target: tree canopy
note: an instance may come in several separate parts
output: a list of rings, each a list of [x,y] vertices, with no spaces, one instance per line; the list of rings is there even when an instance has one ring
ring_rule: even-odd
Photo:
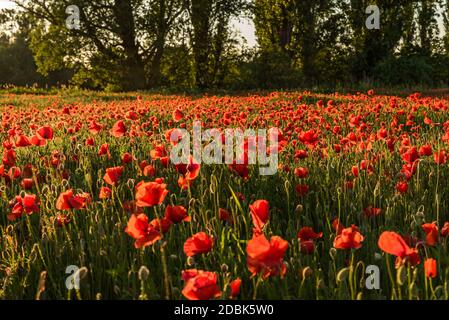
[[[42,86],[68,84],[90,89],[135,90],[165,87],[206,89],[211,88],[278,88],[370,82],[382,85],[421,84],[434,85],[449,85],[449,0],[176,0],[16,0],[16,9],[0,10],[0,84],[30,85],[37,84]],[[257,47],[248,47],[232,26],[238,19],[252,19],[256,30]],[[379,28],[368,28],[366,22],[372,13],[366,8],[375,4],[380,10]],[[69,28],[70,23],[77,23],[77,13],[79,17],[79,24]]]

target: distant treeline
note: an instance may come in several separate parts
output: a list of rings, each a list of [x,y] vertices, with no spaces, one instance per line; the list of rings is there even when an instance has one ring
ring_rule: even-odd
[[[386,86],[410,85],[449,86],[449,0],[168,0],[17,0],[17,10],[0,10],[0,84],[50,86],[72,85],[83,88],[118,91],[153,89],[157,88],[202,89],[253,89],[325,86],[345,86],[362,82]],[[254,48],[248,47],[233,28],[234,21],[246,18],[254,21],[258,45]],[[371,4],[380,8],[380,24],[378,29],[366,27],[367,19],[375,19],[375,11],[366,11]]]

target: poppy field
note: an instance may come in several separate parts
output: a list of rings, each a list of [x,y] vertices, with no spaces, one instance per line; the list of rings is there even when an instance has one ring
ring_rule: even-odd
[[[418,300],[449,299],[449,258],[448,254],[449,216],[449,100],[443,95],[430,97],[417,93],[406,96],[380,95],[371,90],[365,93],[341,94],[321,94],[309,92],[279,92],[230,96],[188,96],[132,94],[108,99],[63,99],[57,95],[49,96],[3,94],[0,100],[2,123],[0,130],[2,163],[0,169],[0,299],[177,299],[203,300],[212,299],[303,299],[310,300],[357,299]],[[278,156],[277,172],[272,175],[260,175],[258,166],[247,162],[227,164],[203,164],[191,155],[186,163],[172,164],[170,153],[176,143],[171,138],[179,129],[190,131],[195,121],[221,135],[227,128],[278,130],[279,134],[276,145],[268,151]]]

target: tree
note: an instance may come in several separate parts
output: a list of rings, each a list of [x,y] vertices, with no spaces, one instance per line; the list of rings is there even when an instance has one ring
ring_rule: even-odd
[[[245,10],[247,3],[243,0],[189,0],[188,10],[188,14],[191,24],[191,44],[193,53],[195,74],[195,85],[202,89],[210,87],[219,83],[222,77],[216,78],[223,66],[222,59],[225,52],[226,45],[232,42],[229,29],[231,19],[239,16],[239,14]]]
[[[343,41],[345,32],[342,24],[344,16],[342,13],[344,9],[342,2],[334,0],[312,0],[308,1],[296,0],[255,0],[254,7],[254,18],[256,29],[256,34],[262,51],[273,52],[275,56],[281,53],[288,57],[292,66],[299,65],[305,78],[305,82],[310,85],[317,83],[321,77],[318,66],[318,56],[324,53],[337,48],[337,41]]]
[[[33,53],[29,48],[30,38],[30,34],[33,26],[32,21],[29,16],[15,10],[6,10],[0,10],[0,84],[7,85],[25,86],[40,85],[54,85],[67,83],[68,79],[71,75],[68,70],[63,70],[58,73],[52,73],[46,78],[39,74],[34,60]]]
[[[379,62],[392,56],[397,48],[400,46],[400,42],[404,37],[409,16],[409,5],[415,0],[378,0],[377,5],[380,10],[380,29],[374,29],[370,30],[365,26],[365,22],[368,17],[366,13],[366,9],[373,1],[361,0],[350,0],[349,24],[353,33],[352,39],[353,55],[352,59],[354,62],[352,67],[356,80],[361,80],[372,77],[374,69]]]
[[[438,16],[437,12],[438,8],[438,0],[420,0],[418,4],[418,21],[419,37],[421,52],[423,55],[430,56],[432,53],[433,49],[437,46],[439,30],[437,18]]]
[[[445,4],[443,7],[443,22],[445,33],[444,37],[443,38],[443,44],[447,55],[449,56],[449,0],[446,0]]]
[[[16,0],[18,4],[36,19],[40,19],[38,30],[35,34],[34,49],[36,56],[40,56],[43,48],[49,48],[42,42],[51,41],[57,38],[66,38],[60,45],[59,56],[52,57],[59,61],[63,60],[79,71],[78,77],[82,78],[81,74],[89,74],[89,77],[98,78],[104,80],[109,79],[124,90],[144,89],[158,84],[160,76],[160,66],[167,37],[177,18],[183,11],[183,0],[154,0],[150,1],[134,0],[101,0],[97,1],[79,0],[47,0],[25,1]],[[66,9],[72,5],[78,6],[80,15],[80,29],[66,29],[66,22],[67,16]],[[50,61],[38,61],[41,70],[45,70]]]

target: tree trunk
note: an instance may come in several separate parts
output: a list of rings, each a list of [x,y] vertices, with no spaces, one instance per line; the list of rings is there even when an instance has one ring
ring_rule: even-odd
[[[114,15],[118,24],[118,32],[121,39],[125,55],[123,63],[123,90],[138,90],[147,88],[144,65],[143,60],[139,52],[139,47],[136,39],[136,35],[133,11],[130,0],[115,0],[114,5]]]
[[[195,65],[195,83],[198,88],[203,89],[208,88],[210,85],[209,57],[210,45],[210,24],[211,4],[211,0],[192,0],[191,7],[191,19],[193,27],[193,45],[192,43]]]

